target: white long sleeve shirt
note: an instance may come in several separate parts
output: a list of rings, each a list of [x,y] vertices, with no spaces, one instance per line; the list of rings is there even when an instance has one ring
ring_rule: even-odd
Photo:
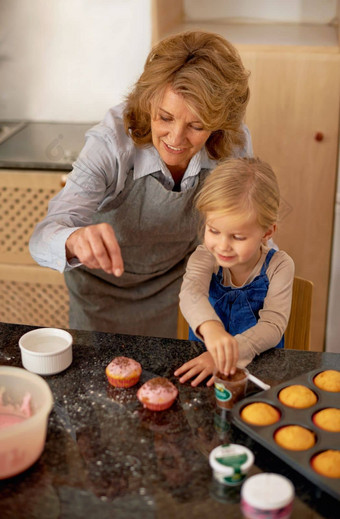
[[[154,175],[167,189],[172,190],[175,184],[170,172],[154,147],[137,148],[131,138],[126,134],[123,122],[123,113],[124,105],[120,104],[108,111],[103,121],[86,132],[86,142],[68,177],[66,185],[49,203],[47,216],[36,227],[29,242],[30,252],[34,260],[42,266],[53,268],[62,272],[81,265],[76,259],[67,262],[65,244],[69,235],[79,228],[90,225],[93,214],[103,209],[123,190],[128,173],[132,170],[135,179],[148,175]],[[190,189],[202,168],[211,170],[218,164],[207,156],[206,148],[202,148],[191,160],[181,182],[181,192]],[[251,138],[248,129],[244,126],[246,141],[244,149],[234,151],[233,156],[252,156]]]

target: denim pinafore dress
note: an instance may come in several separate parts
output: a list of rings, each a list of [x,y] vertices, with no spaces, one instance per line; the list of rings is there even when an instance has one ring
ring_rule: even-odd
[[[253,281],[246,285],[240,288],[234,288],[223,285],[223,269],[220,267],[217,274],[213,274],[209,290],[209,300],[219,318],[221,319],[227,332],[234,336],[243,332],[257,324],[259,317],[259,311],[263,308],[264,300],[267,294],[269,284],[269,280],[266,272],[270,261],[275,252],[275,249],[270,249],[263,264],[259,275],[255,277]],[[197,340],[202,342],[193,332],[190,327],[189,334],[189,340]],[[276,348],[284,348],[284,335],[280,341]]]

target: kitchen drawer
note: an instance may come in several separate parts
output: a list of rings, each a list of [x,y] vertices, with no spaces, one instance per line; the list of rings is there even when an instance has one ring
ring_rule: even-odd
[[[68,311],[69,306],[68,293],[64,280],[63,275],[56,271],[50,269],[37,266],[25,266],[5,264],[0,264],[0,321],[4,322],[48,327],[69,328]]]
[[[65,185],[65,172],[28,171],[6,170],[1,169],[0,174],[0,262],[14,264],[36,264],[29,253],[28,244],[29,240],[35,226],[46,215],[49,200]]]

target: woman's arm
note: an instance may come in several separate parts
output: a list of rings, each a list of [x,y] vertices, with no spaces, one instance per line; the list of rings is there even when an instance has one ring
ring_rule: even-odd
[[[127,168],[122,167],[115,153],[114,140],[109,138],[112,134],[107,127],[99,125],[88,132],[86,143],[74,165],[74,169],[69,175],[65,186],[49,203],[47,216],[37,225],[30,240],[30,251],[32,256],[40,265],[49,267],[62,272],[82,263],[91,268],[102,268],[112,273],[113,267],[122,269],[123,265],[118,244],[116,240],[112,227],[104,225],[90,227],[93,215],[106,197],[114,198],[121,184],[125,181]]]

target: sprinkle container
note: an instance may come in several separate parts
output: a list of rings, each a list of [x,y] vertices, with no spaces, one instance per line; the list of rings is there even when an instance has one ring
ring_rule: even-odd
[[[217,406],[226,409],[231,409],[235,403],[245,397],[248,381],[248,377],[249,373],[247,369],[243,369],[237,368],[235,375],[230,376],[226,376],[218,372],[214,374],[214,387]]]
[[[241,510],[245,519],[289,519],[292,511],[295,492],[292,483],[285,477],[278,474],[270,473],[261,473],[248,478],[243,485],[241,491]]]
[[[252,466],[254,462],[254,455],[249,449],[242,445],[236,444],[225,444],[219,446],[212,450],[209,456],[209,462],[212,469],[215,480],[224,485],[232,486],[241,484],[244,480],[249,470]]]

